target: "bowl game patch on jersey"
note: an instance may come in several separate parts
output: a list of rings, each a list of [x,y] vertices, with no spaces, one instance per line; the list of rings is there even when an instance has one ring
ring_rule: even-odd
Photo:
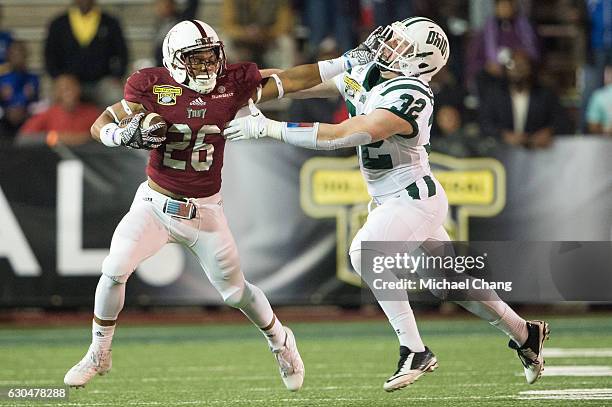
[[[153,88],[153,92],[157,97],[157,104],[168,106],[175,105],[177,100],[177,96],[182,95],[182,89],[183,88],[169,85],[155,85]]]

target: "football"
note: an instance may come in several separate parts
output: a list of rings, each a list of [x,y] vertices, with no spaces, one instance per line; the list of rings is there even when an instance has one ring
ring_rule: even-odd
[[[152,134],[159,137],[166,135],[167,129],[167,124],[163,118],[159,114],[152,112],[148,112],[142,119],[140,125],[141,129],[143,130],[147,129],[152,126],[159,123],[163,124],[159,129],[155,130]],[[122,119],[118,124],[119,127],[122,128],[126,127],[134,116],[135,115],[129,115]]]

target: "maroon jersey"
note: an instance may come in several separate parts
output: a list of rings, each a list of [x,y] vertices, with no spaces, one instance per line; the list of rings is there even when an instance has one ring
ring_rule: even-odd
[[[262,79],[255,63],[228,64],[225,74],[217,79],[216,85],[212,92],[204,95],[179,84],[173,80],[166,68],[148,68],[137,71],[128,78],[124,92],[125,100],[143,105],[147,111],[159,113],[168,124],[167,138],[162,146],[151,151],[147,168],[147,175],[160,186],[169,191],[179,195],[196,198],[214,195],[221,189],[221,174],[225,141],[222,135],[225,124],[233,119],[239,108],[246,104]]]

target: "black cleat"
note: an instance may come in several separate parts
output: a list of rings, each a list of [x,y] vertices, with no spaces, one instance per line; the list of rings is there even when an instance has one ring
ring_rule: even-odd
[[[396,372],[384,383],[383,387],[385,391],[390,392],[401,389],[416,381],[419,377],[428,372],[434,371],[438,366],[437,360],[434,354],[426,347],[424,352],[413,352],[408,348],[404,346],[400,346],[400,358]]]
[[[544,360],[542,352],[544,341],[549,338],[550,330],[546,321],[527,321],[528,337],[525,343],[520,347],[511,339],[508,345],[510,348],[516,350],[519,358],[524,367],[524,371],[527,383],[532,384],[538,380],[544,369]]]

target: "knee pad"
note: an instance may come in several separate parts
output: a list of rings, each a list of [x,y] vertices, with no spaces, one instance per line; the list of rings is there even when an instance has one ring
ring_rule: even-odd
[[[113,255],[109,255],[104,259],[102,267],[102,273],[115,281],[117,279],[125,279],[124,283],[134,270],[133,269],[130,261],[125,256]]]
[[[247,303],[251,295],[250,287],[249,289],[248,284],[245,282],[241,287],[233,286],[228,289],[221,292],[225,304],[231,307],[240,309]]]

